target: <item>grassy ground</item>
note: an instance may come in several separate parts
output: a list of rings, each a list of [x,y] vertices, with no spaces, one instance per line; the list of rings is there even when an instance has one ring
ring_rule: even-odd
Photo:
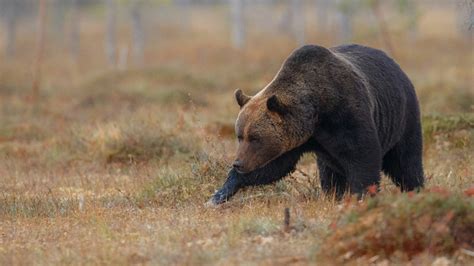
[[[224,180],[235,150],[233,123],[239,109],[231,94],[237,86],[252,94],[269,82],[283,60],[295,46],[287,39],[271,35],[265,40],[250,38],[249,45],[257,48],[234,51],[219,37],[203,37],[194,32],[196,43],[181,42],[187,38],[178,35],[163,41],[157,50],[147,50],[151,63],[145,68],[122,71],[107,70],[95,45],[96,31],[85,29],[82,56],[76,64],[63,55],[54,53],[54,44],[50,44],[44,69],[44,80],[39,101],[35,104],[30,101],[30,55],[25,51],[14,61],[1,61],[0,70],[0,265],[23,264],[272,264],[341,263],[360,264],[441,263],[472,264],[472,238],[459,237],[472,232],[474,205],[471,188],[474,184],[474,133],[473,52],[469,42],[452,33],[453,16],[434,9],[421,18],[419,39],[408,41],[402,37],[402,31],[394,31],[397,60],[415,83],[422,107],[424,136],[424,161],[428,190],[418,195],[401,195],[385,177],[380,195],[361,204],[350,200],[337,202],[321,196],[314,156],[305,156],[295,173],[273,186],[245,189],[230,202],[217,209],[206,209],[203,205]],[[355,41],[382,48],[377,36],[363,35]],[[284,208],[290,209],[290,225],[284,225]],[[420,221],[416,228],[399,221]],[[383,245],[372,239],[383,239],[382,243],[395,242],[400,244]],[[326,35],[320,43],[326,45],[332,39]]]

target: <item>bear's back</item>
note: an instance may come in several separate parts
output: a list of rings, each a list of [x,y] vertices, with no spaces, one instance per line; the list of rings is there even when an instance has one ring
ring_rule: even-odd
[[[397,63],[384,52],[380,50],[360,45],[352,44],[350,45],[343,45],[331,48],[330,49],[336,56],[339,55],[348,61],[360,71],[365,77],[374,91],[374,93],[381,91],[383,92],[382,96],[391,93],[397,94],[402,91],[405,93],[413,89],[413,86],[408,78]]]
[[[419,112],[417,100],[413,85],[407,76],[401,69],[399,65],[383,51],[377,49],[353,44],[334,47],[329,49],[337,56],[342,57],[349,62],[362,73],[365,78],[375,103],[374,121],[378,127],[380,140],[384,150],[389,149],[400,138],[407,124],[417,119]]]

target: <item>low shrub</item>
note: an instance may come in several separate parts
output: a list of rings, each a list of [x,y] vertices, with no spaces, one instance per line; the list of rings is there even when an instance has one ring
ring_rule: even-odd
[[[341,262],[352,258],[378,256],[382,258],[388,258],[395,253],[405,254],[408,259],[425,252],[435,255],[451,255],[460,248],[474,250],[474,199],[458,194],[452,194],[440,189],[432,189],[431,191],[415,194],[402,194],[374,197],[344,212],[336,222],[332,224],[333,230],[325,240],[320,252],[321,256],[327,258],[336,258]]]

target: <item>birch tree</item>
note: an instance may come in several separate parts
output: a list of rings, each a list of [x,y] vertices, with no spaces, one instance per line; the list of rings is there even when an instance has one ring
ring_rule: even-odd
[[[79,56],[80,44],[80,21],[79,10],[78,1],[80,0],[71,0],[71,14],[70,19],[71,23],[70,24],[69,45],[69,49],[74,61],[78,61],[77,60]]]
[[[317,0],[316,2],[316,6],[317,26],[319,30],[319,32],[327,32],[328,24],[328,15],[330,3],[330,0]]]
[[[53,33],[56,40],[54,41],[62,42],[64,39],[64,29],[65,31],[64,25],[65,19],[66,9],[68,5],[68,1],[62,0],[55,0],[51,2],[51,10],[52,33]]]
[[[142,7],[142,0],[133,0],[131,4],[131,9],[130,13],[131,17],[132,31],[133,44],[132,49],[133,60],[135,64],[141,66],[144,60],[144,40],[145,36],[143,24]]]
[[[46,10],[46,0],[39,0],[38,13],[37,32],[36,49],[36,53],[34,67],[32,89],[32,98],[33,102],[36,102],[39,96],[39,91],[41,83],[41,78],[42,78],[41,74],[43,60],[43,56],[45,43],[45,32]]]
[[[244,13],[244,5],[243,0],[230,0],[231,17],[232,35],[232,43],[234,47],[235,48],[239,49],[243,48],[245,41],[245,36]]]
[[[406,17],[406,21],[409,33],[409,36],[411,40],[416,40],[416,39],[418,35],[418,21],[420,13],[416,0],[398,0],[397,2],[398,10],[400,13],[405,15]]]
[[[19,10],[17,1],[6,1],[2,3],[1,8],[4,10],[2,11],[4,18],[4,36],[6,44],[5,47],[5,55],[8,59],[14,56],[15,52],[16,37],[17,23],[18,12]]]
[[[180,22],[181,30],[186,31],[189,29],[191,18],[191,0],[175,0],[175,4],[178,6],[180,14],[182,14],[182,15],[179,21]]]
[[[474,1],[472,0],[463,0],[458,3],[457,4],[457,20],[458,28],[463,37],[465,37],[468,41],[472,43],[473,42],[474,22]]]
[[[338,6],[338,10],[340,21],[340,37],[339,35],[340,42],[345,43],[350,42],[352,39],[352,20],[353,14],[355,11],[355,5],[354,1],[350,0],[338,0],[337,2]]]
[[[304,4],[303,0],[291,0],[290,5],[291,3],[292,31],[295,39],[298,45],[302,46],[305,42],[305,23],[304,8]]]
[[[106,0],[106,33],[105,48],[107,59],[110,65],[116,67],[116,41],[117,43],[116,30],[117,32],[116,25],[117,21],[116,20],[117,4],[116,0]]]

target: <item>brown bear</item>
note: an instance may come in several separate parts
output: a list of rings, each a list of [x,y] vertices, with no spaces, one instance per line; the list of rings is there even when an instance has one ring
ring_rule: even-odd
[[[404,192],[423,187],[424,178],[422,164],[422,137],[419,106],[413,85],[397,63],[383,52],[379,50],[359,45],[346,45],[329,48],[313,45],[308,45],[295,50],[285,61],[273,80],[262,90],[253,97],[246,96],[239,89],[234,94],[241,109],[235,125],[235,129],[239,144],[236,159],[224,185],[209,201],[213,204],[219,204],[227,200],[241,188],[247,186],[268,184],[279,180],[295,170],[295,166],[303,153],[312,152],[316,154],[322,190],[339,198],[347,191],[361,195],[365,193],[368,187],[379,184],[381,170]]]

